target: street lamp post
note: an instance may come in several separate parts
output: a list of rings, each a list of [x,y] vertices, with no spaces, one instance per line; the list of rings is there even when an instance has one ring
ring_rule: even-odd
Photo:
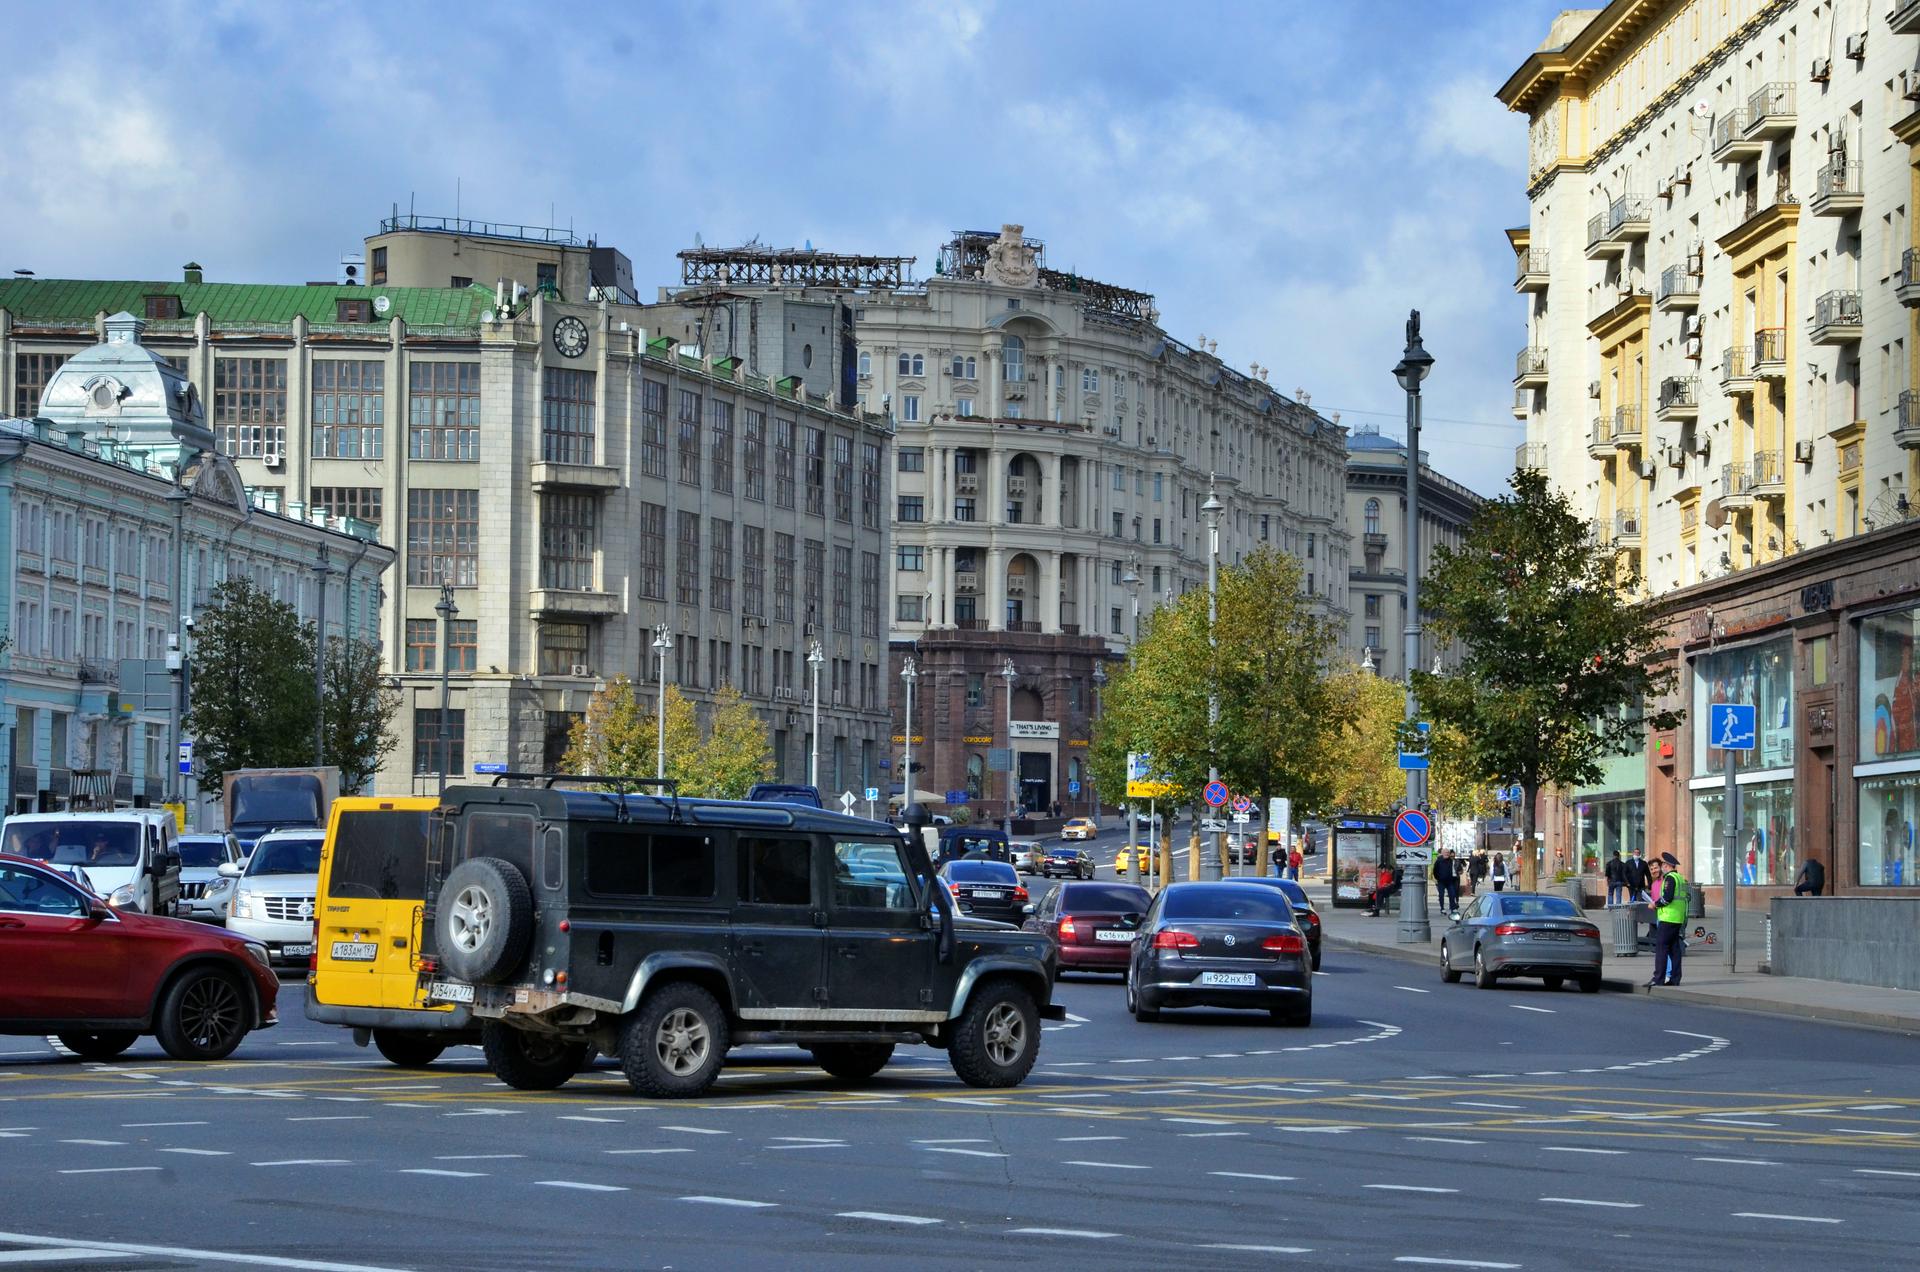
[[[1404,717],[1410,727],[1417,718],[1418,706],[1412,677],[1420,665],[1421,628],[1418,589],[1421,561],[1419,539],[1419,502],[1421,386],[1435,361],[1421,343],[1419,310],[1412,310],[1406,326],[1407,344],[1403,357],[1392,371],[1407,396],[1406,493],[1406,532],[1407,621],[1404,631],[1407,685]],[[1424,944],[1432,938],[1427,905],[1427,868],[1418,862],[1418,885],[1401,887],[1401,913],[1395,942],[1405,944]],[[1405,806],[1416,809],[1424,804],[1427,796],[1426,771],[1408,768],[1406,775]]]
[[[667,656],[674,646],[672,634],[665,622],[656,624],[654,638],[651,644],[658,661],[658,681],[659,689],[656,709],[657,727],[656,778],[664,778],[665,756],[665,680]]]
[[[1129,644],[1138,641],[1139,631],[1139,592],[1142,581],[1136,567],[1136,561],[1130,557],[1126,572],[1122,575],[1121,582],[1128,592],[1131,600],[1131,609],[1132,627],[1129,636]]]
[[[1011,659],[1006,658],[999,673],[1005,681],[1007,734],[1007,780],[1006,789],[1007,797],[1002,830],[1010,839],[1015,799],[1017,771],[1011,727],[1012,721],[1012,694],[1017,672]]]
[[[1093,693],[1093,716],[1095,728],[1101,727],[1100,717],[1101,693],[1109,678],[1103,667],[1096,665],[1092,673]],[[1100,807],[1097,790],[1097,784],[1090,766],[1086,770],[1089,790],[1091,818],[1097,831],[1099,827]]]
[[[905,686],[905,713],[903,775],[903,796],[902,813],[915,802],[912,751],[913,693],[918,674],[914,658],[910,655],[905,659],[901,676]]]
[[[1209,783],[1217,782],[1219,777],[1216,755],[1216,737],[1219,715],[1219,703],[1217,683],[1217,597],[1220,518],[1225,506],[1218,500],[1210,478],[1209,496],[1200,509],[1207,523],[1209,540],[1208,569],[1208,637],[1210,654],[1208,676],[1208,723]],[[1218,880],[1222,873],[1222,845],[1220,832],[1214,831],[1201,842],[1211,845],[1211,854],[1202,853],[1199,877],[1206,880]]]
[[[817,792],[819,788],[818,772],[820,743],[819,724],[819,676],[824,657],[820,643],[817,639],[812,641],[806,659],[810,669],[812,698],[811,721],[810,784]]]
[[[440,599],[434,609],[441,621],[441,698],[439,716],[439,735],[441,758],[439,777],[439,790],[444,792],[451,766],[450,691],[450,624],[459,612],[454,600],[453,586],[448,578],[443,582]]]

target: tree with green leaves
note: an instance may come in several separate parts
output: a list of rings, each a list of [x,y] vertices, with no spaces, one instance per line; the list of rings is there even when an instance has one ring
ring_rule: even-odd
[[[754,784],[770,780],[774,769],[770,735],[761,714],[731,685],[724,686],[715,693],[706,739],[699,750],[697,793],[720,799],[744,799]]]
[[[1434,637],[1462,649],[1460,665],[1444,675],[1415,672],[1414,685],[1425,715],[1460,732],[1465,771],[1481,782],[1516,783],[1523,787],[1522,833],[1529,848],[1534,838],[1537,799],[1542,787],[1570,787],[1598,781],[1605,757],[1633,752],[1649,729],[1675,728],[1681,712],[1638,710],[1671,690],[1676,673],[1649,665],[1659,645],[1659,628],[1646,607],[1626,599],[1635,581],[1614,550],[1595,541],[1589,524],[1539,473],[1521,469],[1510,479],[1514,494],[1480,506],[1459,548],[1437,547],[1420,598]],[[1530,869],[1534,854],[1521,857]]]
[[[216,788],[226,772],[245,768],[302,766],[312,764],[316,701],[310,628],[303,627],[293,606],[272,597],[244,576],[233,576],[213,587],[209,604],[197,618],[192,649],[189,710],[183,727],[194,742],[194,756],[202,783]]]
[[[374,643],[335,636],[328,639],[324,675],[325,692],[322,737],[324,763],[340,768],[342,792],[362,791],[373,780],[399,742],[392,726],[403,700],[398,690],[387,688],[380,666],[380,651]],[[311,641],[311,626],[306,633]]]

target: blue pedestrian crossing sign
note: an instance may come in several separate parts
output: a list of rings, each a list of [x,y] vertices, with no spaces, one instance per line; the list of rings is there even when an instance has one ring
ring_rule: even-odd
[[[1756,709],[1753,705],[1724,703],[1709,705],[1708,746],[1716,750],[1747,751],[1755,749],[1757,728]]]

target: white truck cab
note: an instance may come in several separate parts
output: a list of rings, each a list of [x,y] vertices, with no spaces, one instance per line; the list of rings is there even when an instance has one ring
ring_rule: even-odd
[[[92,885],[113,907],[161,915],[174,915],[179,898],[181,865],[174,816],[166,810],[129,809],[106,812],[19,814],[8,817],[0,828],[0,851],[47,862],[53,867],[80,867]]]

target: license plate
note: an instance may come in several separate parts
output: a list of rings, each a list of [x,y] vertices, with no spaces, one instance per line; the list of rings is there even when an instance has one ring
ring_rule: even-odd
[[[1203,985],[1228,986],[1255,986],[1259,981],[1254,973],[1230,973],[1208,972],[1200,974],[1199,983]]]
[[[1000,900],[1005,898],[1004,890],[992,889],[974,889],[970,895],[976,900]]]
[[[312,955],[314,948],[312,944],[288,944],[281,947],[283,955],[291,957]]]
[[[465,1003],[472,1003],[474,999],[474,989],[472,985],[466,984],[434,981],[429,984],[428,999]]]
[[[1534,935],[1536,940],[1554,941],[1565,942],[1571,939],[1570,934],[1559,932],[1551,932],[1549,933],[1538,933]]]
[[[347,942],[335,941],[331,947],[331,957],[338,961],[374,961],[377,956],[378,948],[377,944],[372,942]]]
[[[1096,940],[1103,942],[1131,942],[1134,937],[1134,932],[1122,930],[1098,930],[1096,934]]]

